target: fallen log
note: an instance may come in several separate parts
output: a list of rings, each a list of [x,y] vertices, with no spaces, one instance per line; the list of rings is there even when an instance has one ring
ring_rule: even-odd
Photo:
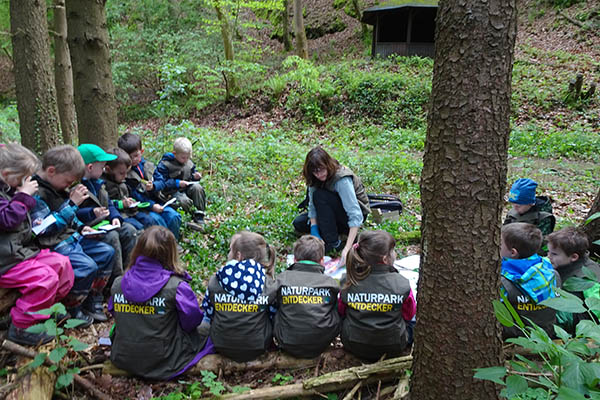
[[[74,382],[80,386],[87,391],[96,398],[100,400],[110,400],[110,397],[99,390],[91,383],[87,380],[79,375],[75,374],[73,378],[74,378]],[[33,359],[37,356],[36,352],[8,340],[4,340],[1,347],[15,354]],[[47,358],[46,358],[44,362],[45,365],[50,366],[55,364]],[[36,398],[35,396],[30,398]]]
[[[290,385],[257,389],[252,390],[239,394],[229,394],[219,397],[224,400],[249,400],[259,398],[265,400],[270,400],[297,397],[319,396],[323,393],[331,392],[355,386],[358,381],[362,381],[363,386],[380,381],[387,382],[398,378],[399,373],[411,367],[412,361],[412,356],[407,356],[381,361],[376,363],[354,367],[322,375],[322,376],[311,378],[301,383]]]
[[[335,360],[348,359],[355,363],[360,363],[353,356],[343,351],[334,349],[324,352],[321,356],[311,359],[300,359],[289,355],[283,352],[270,352],[263,355],[255,360],[243,363],[236,362],[232,360],[217,354],[211,354],[201,359],[196,365],[186,372],[186,375],[196,376],[201,374],[201,371],[211,371],[215,373],[222,372],[228,374],[236,372],[270,370],[286,370],[310,368],[314,367],[318,364],[320,360],[335,359]],[[132,376],[126,371],[118,368],[110,361],[105,361],[103,367],[103,373],[109,374],[115,376]]]
[[[4,398],[7,400],[33,399],[46,400],[51,400],[53,395],[56,378],[55,374],[51,372],[45,367],[41,366],[28,373],[23,375],[18,378],[18,383]]]

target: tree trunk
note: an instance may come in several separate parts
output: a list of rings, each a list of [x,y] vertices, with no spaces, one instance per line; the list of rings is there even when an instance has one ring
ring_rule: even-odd
[[[214,6],[220,26],[224,46],[225,58],[227,62],[234,62],[234,49],[231,28],[228,17],[223,11],[220,0],[214,0]],[[228,99],[238,91],[238,86],[234,74],[230,73],[224,73],[224,75],[226,86],[226,98]]]
[[[590,210],[583,224],[583,229],[589,237],[590,241],[590,251],[596,255],[596,256],[600,256],[600,245],[592,244],[595,240],[596,241],[600,240],[600,217],[586,224],[587,219],[591,217],[594,214],[600,212],[600,190],[599,190],[594,200]]]
[[[499,298],[500,264],[499,254],[501,214],[506,181],[512,68],[516,28],[516,6],[514,0],[502,0],[453,2],[442,0],[437,14],[436,45],[432,90],[421,184],[422,218],[422,258],[418,296],[418,306],[411,397],[417,399],[498,399],[498,394],[494,383],[473,379],[473,368],[502,365],[502,352],[500,332],[492,307],[492,300]]]
[[[304,59],[308,59],[308,50],[307,39],[304,25],[303,14],[302,0],[294,0],[294,27],[296,40],[297,54],[300,57]]]
[[[10,19],[15,77],[15,83],[22,144],[36,152],[41,153],[60,143],[60,132],[54,80],[50,58],[46,5],[45,1],[39,0],[10,0]]]
[[[51,400],[53,395],[56,378],[56,374],[48,371],[48,367],[41,366],[26,374],[18,378],[18,385],[3,398],[6,400],[18,400],[22,399]]]
[[[73,78],[69,47],[67,43],[67,24],[65,6],[65,0],[54,0],[54,47],[55,57],[54,61],[56,88],[59,115],[63,141],[66,144],[73,144],[78,135],[73,88]]]
[[[66,0],[68,31],[68,40],[73,68],[74,90],[80,143],[93,143],[105,148],[113,147],[118,138],[117,111],[114,86],[113,86],[104,0]]]
[[[362,12],[359,4],[359,0],[352,0],[352,4],[358,20],[361,24],[362,35],[364,39],[365,38],[367,37],[368,33],[366,24],[361,20],[362,18]]]
[[[283,32],[282,37],[285,51],[288,52],[292,49],[292,44],[290,36],[289,17],[289,4],[288,0],[282,0],[283,6],[281,17],[282,19],[282,28]]]

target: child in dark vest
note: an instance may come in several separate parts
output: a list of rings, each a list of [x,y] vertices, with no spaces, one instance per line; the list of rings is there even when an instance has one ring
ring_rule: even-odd
[[[587,298],[600,298],[600,266],[589,258],[589,241],[587,235],[580,230],[574,227],[568,227],[555,232],[548,236],[548,257],[553,266],[560,276],[563,285],[571,278],[587,278],[590,282],[589,287],[581,291],[574,291],[571,293],[584,300]],[[557,323],[569,333],[574,334],[579,321],[591,319],[591,315],[587,313],[579,313],[557,312]]]
[[[323,240],[311,235],[305,235],[296,241],[293,248],[295,263],[276,277],[277,299],[276,305],[277,309],[274,320],[274,335],[280,348],[292,355],[301,358],[312,358],[316,357],[329,347],[330,343],[339,333],[341,325],[340,317],[337,308],[337,299],[340,288],[338,282],[324,274],[324,267],[320,264],[323,260],[325,248]]]
[[[131,133],[127,133],[118,138],[118,147],[124,150],[130,156],[131,162],[131,168],[128,172],[125,181],[133,198],[140,202],[149,203],[150,210],[160,215],[168,229],[173,233],[178,241],[180,236],[181,215],[174,209],[169,206],[164,206],[155,202],[156,192],[153,180],[154,166],[151,162],[144,159],[141,139],[138,135]]]
[[[92,315],[102,313],[102,292],[112,272],[114,248],[90,236],[83,236],[95,231],[84,224],[75,216],[78,208],[88,196],[87,188],[80,184],[67,191],[72,184],[83,176],[85,166],[82,158],[77,149],[68,144],[50,149],[43,155],[42,168],[34,178],[39,184],[35,208],[32,214],[33,221],[41,221],[48,217],[54,218],[55,222],[49,226],[36,237],[38,244],[44,248],[49,248],[63,255],[68,256],[74,271],[74,286],[63,301],[72,317],[87,322],[79,327],[89,326],[94,320]]]
[[[515,222],[523,222],[532,224],[538,227],[541,231],[543,236],[550,234],[554,229],[556,219],[553,214],[542,210],[546,204],[550,202],[550,198],[543,196],[536,197],[537,182],[527,178],[521,178],[514,182],[509,193],[509,202],[513,204],[513,208],[509,211],[503,225]]]
[[[536,254],[542,243],[542,235],[540,230],[531,224],[517,222],[502,226],[500,255],[502,259],[501,270],[501,290],[526,325],[528,325],[527,318],[546,331],[551,336],[555,335],[553,326],[556,321],[556,313],[554,309],[538,304],[546,299],[556,297],[556,289],[560,280],[548,260]],[[516,327],[503,327],[503,338],[522,336],[522,332]]]
[[[173,146],[173,152],[165,153],[154,172],[154,186],[161,200],[166,201],[173,197],[177,198],[177,203],[184,209],[186,213],[193,215],[193,222],[188,224],[190,228],[198,231],[202,231],[204,227],[204,213],[206,205],[206,198],[204,189],[199,183],[201,176],[200,172],[196,171],[194,163],[190,158],[192,154],[192,144],[188,138],[180,137],[175,139]]]
[[[31,180],[31,175],[36,172],[40,165],[38,158],[29,150],[18,144],[0,144],[0,260],[0,288],[16,288],[21,294],[10,311],[11,321],[7,338],[11,341],[26,345],[33,345],[50,342],[54,338],[44,333],[28,333],[25,329],[48,318],[48,316],[32,313],[51,306],[65,297],[73,285],[73,271],[68,257],[52,252],[47,249],[40,250],[35,243],[29,213],[35,206],[35,199],[31,196],[37,191],[38,185],[36,181]]]
[[[123,266],[128,264],[129,256],[137,240],[138,230],[130,224],[124,221],[114,204],[109,198],[104,182],[101,178],[106,162],[114,160],[116,156],[105,152],[102,148],[94,144],[83,144],[77,147],[86,165],[82,183],[88,190],[88,196],[78,208],[76,215],[85,225],[93,226],[105,221],[119,228],[110,231],[101,236],[101,241],[110,245],[115,251],[112,274],[109,282],[110,286],[115,277],[123,274]],[[99,321],[106,320],[106,316],[101,312],[93,315],[94,319]]]
[[[209,282],[202,306],[205,313],[206,322],[210,323],[210,335],[217,352],[237,362],[245,362],[256,358],[265,352],[272,343],[272,326],[269,306],[273,303],[275,296],[273,277],[274,272],[275,252],[260,234],[244,231],[234,235],[230,243],[229,262],[216,272]]]
[[[412,332],[412,320],[416,312],[416,303],[408,280],[398,273],[393,266],[395,259],[395,239],[386,231],[369,231],[361,233],[358,241],[349,252],[346,265],[347,271],[346,282],[341,291],[340,302],[340,314],[345,317],[342,324],[341,338],[345,349],[359,358],[369,361],[376,361],[386,354],[388,358],[399,356],[411,344]]]
[[[112,287],[108,306],[115,319],[115,326],[112,338],[111,360],[118,367],[138,376],[151,379],[171,379],[185,372],[206,355],[214,352],[210,339],[198,329],[204,317],[195,294],[189,284],[190,277],[182,267],[178,259],[176,241],[172,233],[164,227],[155,226],[147,229],[140,237],[131,256],[132,262],[123,276],[116,279]]]
[[[107,153],[115,155],[116,159],[106,162],[102,177],[109,197],[113,202],[121,215],[125,217],[125,221],[139,230],[156,225],[167,227],[166,223],[159,213],[152,212],[148,204],[141,204],[131,197],[130,189],[125,182],[128,173],[131,167],[131,159],[125,151],[117,147],[108,150]]]

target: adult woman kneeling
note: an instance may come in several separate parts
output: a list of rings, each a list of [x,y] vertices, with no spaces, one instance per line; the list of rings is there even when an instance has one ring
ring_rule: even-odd
[[[318,146],[309,151],[306,157],[303,169],[303,173],[308,189],[308,215],[303,214],[296,218],[293,223],[297,231],[304,233],[309,233],[324,240],[326,247],[326,252],[341,251],[341,264],[345,263],[347,253],[354,242],[360,227],[370,211],[368,198],[361,180],[348,168],[341,165],[322,148]],[[340,240],[339,233],[348,235],[345,244]]]

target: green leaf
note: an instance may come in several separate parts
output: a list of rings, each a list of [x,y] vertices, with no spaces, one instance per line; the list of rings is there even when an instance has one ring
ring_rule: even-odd
[[[237,386],[232,387],[232,392],[235,393],[242,393],[252,390],[248,387],[243,386],[239,386],[235,385]]]
[[[595,245],[600,245],[600,240],[597,240],[593,242],[591,243]]]
[[[540,372],[541,370],[539,366],[534,362],[526,358],[522,355],[518,354],[515,354],[515,357],[519,360],[528,365],[531,370],[533,371]]]
[[[562,340],[566,343],[571,337],[571,335],[558,325],[554,325],[554,330],[556,334],[556,336]]]
[[[52,362],[57,363],[67,354],[67,348],[63,347],[57,347],[50,352],[49,357],[49,358]]]
[[[59,376],[57,379],[55,387],[58,389],[69,386],[73,381],[73,374],[71,373],[66,373],[64,374]]]
[[[561,358],[561,362],[563,366],[563,370],[561,376],[561,381],[562,385],[563,385],[576,390],[580,392],[584,390],[584,381],[583,374],[581,370],[582,365],[585,365],[585,362],[575,356],[571,355],[567,355]]]
[[[522,376],[516,375],[509,375],[506,380],[506,393],[509,395],[506,397],[512,398],[517,395],[524,392],[528,389],[528,385],[526,380]]]
[[[474,378],[491,381],[502,385],[506,385],[502,379],[506,376],[507,371],[505,367],[496,366],[496,367],[479,368],[475,369],[476,373],[475,372]]]
[[[585,277],[595,283],[598,278],[593,270],[585,266],[583,266],[582,269],[582,271]]]
[[[87,344],[82,342],[77,339],[72,337],[68,344],[71,348],[72,350],[77,351],[81,351],[85,350],[90,346]]]
[[[64,327],[68,329],[75,328],[87,322],[82,320],[76,319],[68,319],[64,325]]]
[[[594,286],[597,283],[588,279],[577,277],[572,277],[563,282],[562,288],[570,292],[581,292],[590,288]]]
[[[587,219],[585,222],[585,226],[586,225],[590,223],[596,219],[600,218],[600,212],[596,212],[598,213],[595,213],[588,218]]]
[[[517,361],[510,360],[509,362],[511,369],[517,372],[528,372],[529,368],[528,370],[527,366],[523,364],[525,363],[519,362],[515,362]]]
[[[46,328],[46,333],[51,336],[57,336],[58,332],[57,331],[57,325],[55,320],[53,319],[49,319],[44,322],[45,330]]]
[[[577,324],[576,331],[576,335],[579,337],[590,338],[594,340],[600,344],[600,326],[594,322],[589,320],[582,320]]]
[[[69,369],[68,368],[67,373],[78,374],[80,373],[80,368],[76,367],[74,367]]]
[[[558,395],[555,400],[586,400],[585,396],[576,390],[572,389],[568,387],[562,386],[559,390]]]
[[[45,315],[49,316],[50,315],[53,313],[52,310],[52,308],[47,308],[36,311],[28,312],[28,314],[32,314]]]
[[[592,311],[600,311],[600,298],[593,297],[589,297],[585,299],[585,303],[588,308]]]
[[[26,330],[25,331],[30,333],[37,334],[44,332],[46,332],[46,328],[44,324],[36,324],[26,328]]]
[[[496,317],[501,324],[506,327],[514,327],[514,321],[509,311],[506,307],[502,302],[498,300],[493,300],[493,306]]]
[[[579,341],[572,341],[567,344],[566,347],[567,350],[573,353],[585,356],[587,356],[591,355],[591,352],[589,348],[583,343]]]
[[[54,364],[56,365],[52,365],[47,369],[51,372],[55,372],[58,368],[58,365]]]
[[[36,368],[42,365],[43,365],[47,355],[46,353],[38,353],[35,357],[33,361],[29,364],[29,367],[34,368]]]
[[[571,294],[563,290],[559,289],[556,291],[560,293],[560,297],[556,297],[547,299],[540,303],[541,304],[559,311],[562,311],[574,313],[582,313],[586,311],[586,310],[583,306],[582,300]]]
[[[51,310],[53,315],[66,314],[66,310],[65,306],[61,303],[56,303],[49,309]]]
[[[582,375],[583,375],[585,385],[589,388],[597,388],[600,381],[600,363],[596,362],[586,363],[581,366]]]

